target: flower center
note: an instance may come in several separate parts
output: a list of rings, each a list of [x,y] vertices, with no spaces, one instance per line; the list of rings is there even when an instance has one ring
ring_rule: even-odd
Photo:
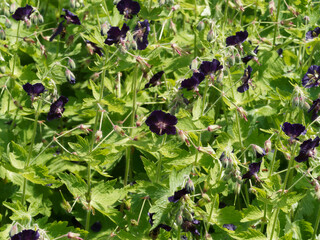
[[[155,124],[156,126],[162,130],[166,128],[167,124],[163,122],[159,122]]]

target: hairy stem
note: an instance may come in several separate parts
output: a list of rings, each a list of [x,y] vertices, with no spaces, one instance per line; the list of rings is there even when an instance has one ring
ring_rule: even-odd
[[[277,13],[276,18],[276,22],[274,31],[273,46],[274,48],[276,44],[276,37],[278,32],[279,26],[279,22],[278,24],[280,11],[281,2],[283,1],[279,0],[278,0]]]

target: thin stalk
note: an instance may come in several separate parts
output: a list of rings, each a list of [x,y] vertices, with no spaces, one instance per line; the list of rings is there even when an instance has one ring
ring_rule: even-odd
[[[312,239],[310,240],[315,240],[316,235],[318,230],[320,219],[320,206],[318,206],[318,212],[314,228],[314,233],[313,231]]]
[[[276,42],[276,38],[279,26],[279,24],[278,19],[279,21],[280,8],[281,4],[281,0],[278,0],[277,13],[276,17],[276,21],[274,33],[273,43],[273,47],[275,47]]]
[[[133,127],[135,122],[136,104],[137,86],[138,68],[138,66],[136,66],[134,78],[132,82],[132,93],[133,97],[132,102],[132,109],[130,126],[132,127],[130,130],[130,137],[132,137],[133,133]],[[125,171],[124,182],[124,186],[126,186],[128,182],[128,178],[130,171],[130,165],[132,156],[131,151],[132,146],[128,146],[126,150],[126,160]]]
[[[160,152],[160,156],[158,161],[157,170],[157,176],[156,180],[159,184],[160,183],[161,177],[161,173],[162,159],[162,155]],[[167,136],[166,133],[163,137],[162,142],[159,148],[160,150],[161,148],[164,144],[166,141]]]
[[[277,150],[278,152],[277,147],[275,147],[275,150],[274,151],[272,160],[269,173],[268,176],[269,177],[273,174],[275,162],[276,160]],[[279,145],[278,144],[279,140],[279,136],[278,134],[277,140],[275,146]]]
[[[227,17],[228,19],[227,14],[228,10],[229,0],[227,0],[226,3],[224,14],[224,17],[222,25],[222,32],[224,33],[225,24],[227,23]]]
[[[38,103],[38,109],[37,107],[35,118],[33,127],[33,131],[31,140],[30,144],[29,153],[27,157],[26,163],[25,164],[25,168],[29,167],[30,161],[32,154],[33,147],[37,130],[37,126],[38,120],[40,113],[42,105],[42,101],[40,100]],[[26,190],[27,180],[28,179],[24,178],[23,185],[22,195],[21,202],[23,206],[25,203],[25,196]]]

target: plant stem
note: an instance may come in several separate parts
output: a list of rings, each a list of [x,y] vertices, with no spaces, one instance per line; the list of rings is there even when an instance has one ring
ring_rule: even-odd
[[[278,1],[277,12],[276,19],[276,23],[274,33],[273,43],[273,47],[275,47],[276,43],[276,38],[279,26],[278,20],[279,20],[280,9],[281,3],[283,1],[279,0]]]
[[[130,137],[132,137],[133,133],[133,129],[135,122],[136,104],[137,86],[138,68],[136,65],[134,77],[132,81],[132,109],[130,127],[131,127],[130,132]],[[125,169],[124,182],[124,186],[126,186],[128,182],[128,178],[130,171],[130,165],[132,156],[131,151],[132,146],[128,146],[126,150],[126,162]]]
[[[159,153],[160,155],[158,162],[157,169],[157,176],[156,180],[159,184],[160,183],[161,177],[161,169],[162,161],[162,157],[161,153]],[[166,141],[167,136],[166,133],[163,137],[162,142],[159,148],[160,150],[161,148],[164,144]]]
[[[42,101],[40,100],[39,99],[37,109],[36,111],[34,123],[33,127],[33,131],[30,144],[29,153],[27,157],[27,159],[25,164],[25,168],[29,167],[30,161],[32,154],[33,147],[37,130],[37,126],[38,120],[40,113],[42,105]],[[25,198],[26,190],[27,180],[28,179],[24,178],[23,185],[22,195],[21,202],[23,206],[25,203]]]
[[[314,230],[311,240],[315,240],[316,235],[318,230],[320,219],[320,206],[318,206],[318,212],[314,228]]]

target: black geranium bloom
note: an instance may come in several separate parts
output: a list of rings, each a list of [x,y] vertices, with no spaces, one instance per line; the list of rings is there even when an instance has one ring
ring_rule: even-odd
[[[50,106],[50,110],[47,117],[47,120],[50,121],[54,119],[61,118],[62,116],[62,114],[65,110],[64,105],[68,102],[68,98],[63,96],[60,96],[58,100],[51,104],[53,105]]]
[[[62,9],[64,12],[65,10],[65,15],[61,15],[61,17],[64,17],[67,21],[67,23],[72,23],[77,25],[81,25],[81,23],[77,15],[73,14],[73,13],[66,9]]]
[[[307,140],[303,142],[300,146],[300,150],[299,155],[294,159],[298,162],[302,162],[307,161],[309,157],[314,157],[315,155],[315,149],[313,149],[319,146],[320,137],[319,139],[318,135],[314,140],[310,139]]]
[[[176,191],[172,197],[171,195],[168,199],[170,203],[171,202],[175,203],[179,201],[181,197],[183,197],[185,195],[191,193],[185,188],[182,189],[177,191]]]
[[[318,37],[318,36],[320,33],[320,28],[318,27],[317,27],[313,30],[311,30],[306,33],[306,40],[312,39]]]
[[[217,71],[222,69],[223,67],[218,60],[214,59],[213,58],[212,62],[208,61],[203,61],[200,66],[199,69],[199,71],[205,75],[205,76],[210,75],[211,79],[214,80],[214,75]]]
[[[243,63],[244,62],[246,64],[251,60],[255,58],[255,56],[253,55],[248,55],[246,56],[241,59]],[[258,49],[259,46],[258,46],[254,49],[253,53],[256,54],[257,54],[259,50]]]
[[[228,46],[232,46],[239,45],[246,40],[248,36],[248,32],[246,31],[239,31],[241,32],[236,32],[236,35],[231,36],[226,38],[226,45]]]
[[[53,39],[57,36],[62,33],[65,28],[63,25],[64,21],[64,20],[60,22],[57,28],[53,34],[50,38],[49,41],[53,41]]]
[[[177,123],[177,118],[173,115],[164,112],[160,110],[154,110],[149,116],[145,122],[151,131],[157,134],[158,135],[168,134],[175,135],[176,133],[176,129],[174,125],[178,124]]]
[[[277,51],[278,55],[281,57],[282,57],[283,51],[282,47],[281,49],[280,47]]]
[[[313,66],[310,66],[307,72],[304,76],[302,80],[302,85],[306,88],[316,87],[319,86],[320,83],[318,82],[320,78],[320,66],[315,65],[311,65]]]
[[[41,235],[37,232],[39,231],[33,231],[35,230],[27,229],[29,230],[24,230],[21,232],[11,237],[11,240],[38,240],[40,236]]]
[[[303,135],[307,132],[306,131],[305,127],[301,124],[291,124],[287,122],[285,122],[282,126],[282,130],[286,135],[290,137],[290,140],[297,139],[298,136]]]
[[[126,38],[126,35],[129,29],[129,27],[124,23],[121,30],[117,27],[112,27],[108,30],[107,35],[108,33],[107,39],[105,41],[106,44],[110,45],[118,43]]]
[[[94,43],[88,40],[86,40],[86,44],[88,49],[89,49],[90,54],[93,55],[95,53],[99,55],[99,56],[103,56],[102,48],[99,47]]]
[[[312,114],[312,121],[316,120],[319,115],[318,114],[318,113],[320,109],[320,98],[316,99],[318,100],[313,101],[313,103],[309,110],[308,109],[308,113],[312,111],[313,111]]]
[[[145,88],[149,88],[151,86],[156,86],[161,84],[160,79],[161,81],[161,78],[164,73],[164,71],[161,71],[153,75],[149,81],[145,86]]]
[[[25,83],[27,84],[23,85],[23,89],[26,91],[29,96],[31,96],[31,101],[33,101],[35,97],[39,96],[39,95],[45,91],[45,87],[40,83],[35,83],[37,84],[32,85],[29,83]]]
[[[160,224],[154,229],[158,229],[161,228],[165,230],[166,231],[171,231],[172,228],[169,226],[165,224]],[[149,213],[148,211],[149,221],[150,225],[153,226],[153,220],[154,222],[153,218],[153,215],[156,213]]]
[[[12,16],[15,20],[20,21],[26,21],[30,19],[30,15],[34,12],[33,7],[27,4],[26,3],[26,7],[19,7]]]
[[[132,18],[132,15],[134,15],[138,14],[140,10],[140,6],[138,2],[130,0],[122,0],[117,4],[117,8],[120,13],[121,14],[125,16],[125,18],[130,19]]]
[[[135,30],[134,35],[133,37],[137,44],[138,50],[145,50],[148,45],[148,35],[150,31],[150,26],[148,20],[144,20],[143,22],[138,22],[136,26],[135,27],[134,32]]]
[[[233,224],[224,224],[223,227],[229,229],[227,230],[235,231],[237,227]]]
[[[100,221],[97,221],[91,225],[91,230],[95,232],[99,232],[101,230],[102,226]]]
[[[257,175],[258,171],[259,172],[261,164],[261,161],[257,163],[251,163],[249,166],[249,171],[242,176],[242,179],[249,179],[247,180],[251,179],[252,176],[256,176],[255,177],[258,181],[259,179]]]
[[[193,90],[198,91],[197,86],[203,81],[205,77],[203,73],[199,72],[200,73],[193,73],[192,77],[188,78],[189,79],[184,79],[181,83],[181,88],[184,88],[188,90]]]
[[[249,89],[249,85],[251,82],[251,75],[252,69],[250,65],[248,65],[248,67],[244,70],[244,74],[242,78],[242,82],[243,84],[239,87],[237,89],[238,92],[242,93],[248,90]]]
[[[196,235],[200,236],[200,234],[196,227],[196,226],[201,222],[195,219],[191,220],[193,221],[183,221],[182,225],[181,226],[184,232],[190,232],[194,235]]]

